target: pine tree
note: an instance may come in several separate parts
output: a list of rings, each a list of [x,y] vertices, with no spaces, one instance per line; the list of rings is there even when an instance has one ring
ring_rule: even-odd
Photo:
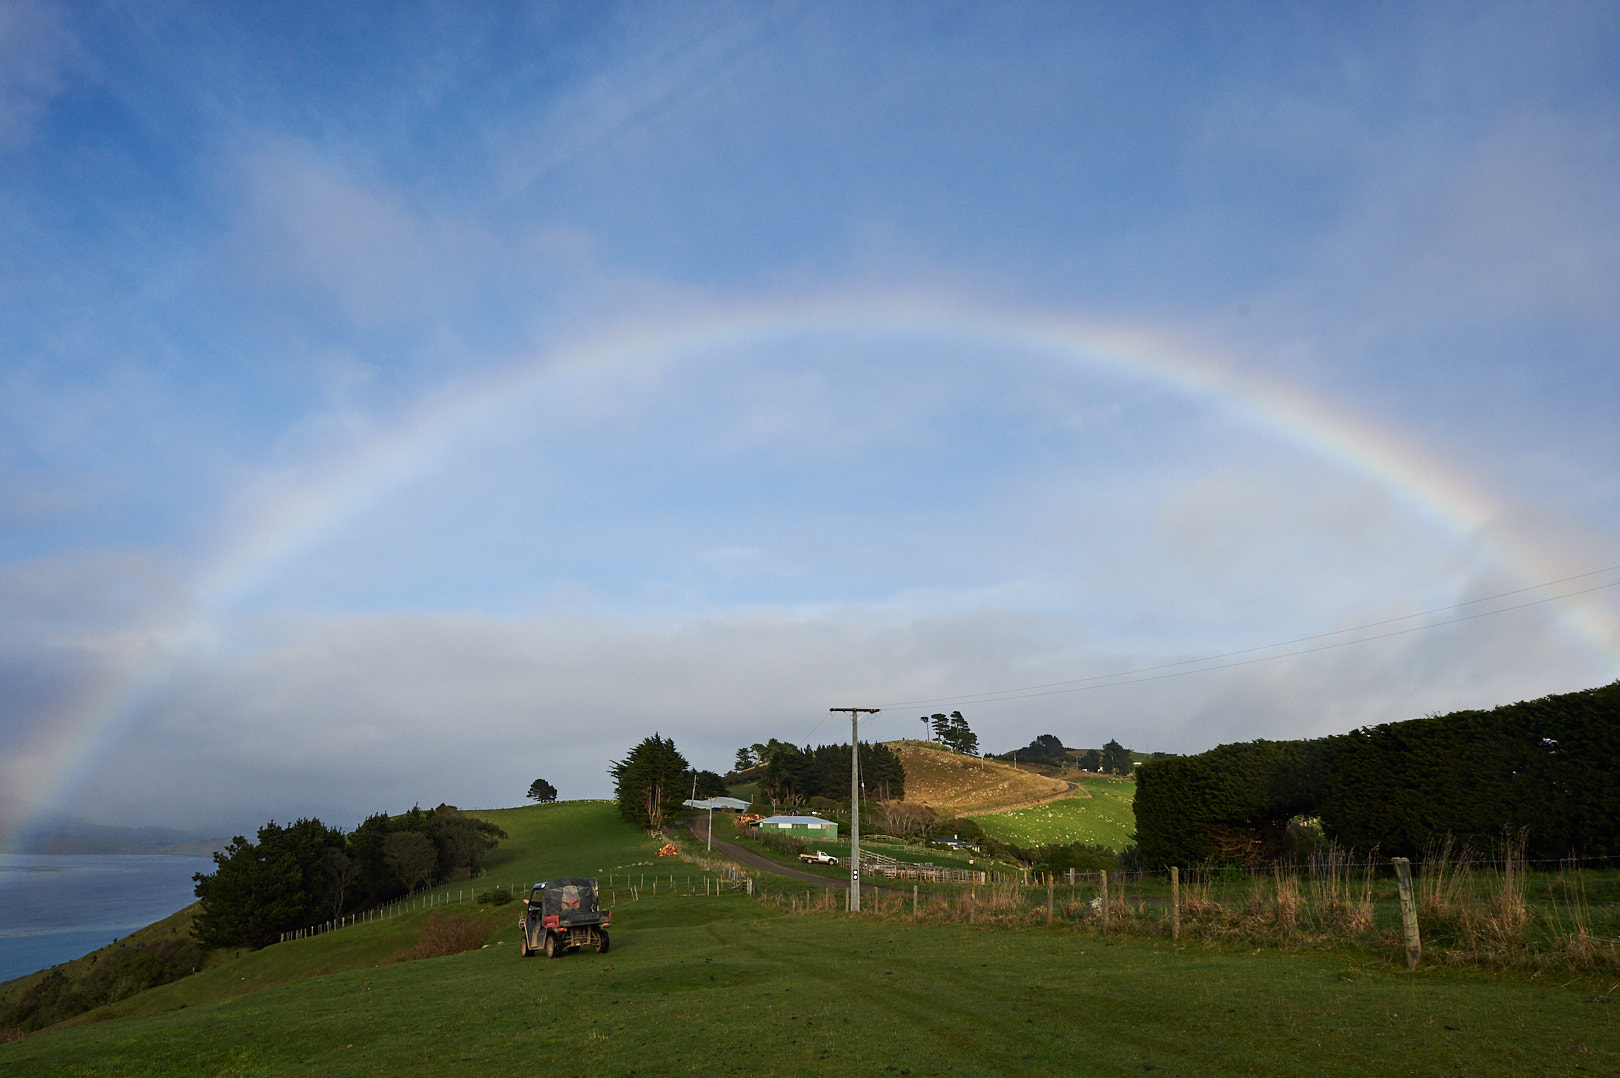
[[[661,828],[666,815],[678,811],[687,794],[686,782],[691,774],[690,765],[676,748],[672,739],[665,739],[655,733],[634,747],[624,760],[615,762],[609,770],[615,781],[616,799],[621,817],[650,830]]]
[[[941,721],[936,724],[942,742],[955,751],[966,754],[977,754],[978,746],[978,737],[970,728],[960,711],[953,711],[949,716],[937,715],[933,718]]]

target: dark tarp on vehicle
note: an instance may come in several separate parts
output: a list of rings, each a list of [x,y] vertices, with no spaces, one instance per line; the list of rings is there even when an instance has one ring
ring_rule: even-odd
[[[547,882],[536,887],[531,897],[530,909],[538,907],[543,915],[566,915],[576,913],[588,913],[597,911],[597,880],[593,878],[566,878]]]

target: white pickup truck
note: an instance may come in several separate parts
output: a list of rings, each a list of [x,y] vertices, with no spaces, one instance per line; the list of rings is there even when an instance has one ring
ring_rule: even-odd
[[[837,866],[840,862],[838,858],[823,851],[800,853],[799,859],[807,863]]]

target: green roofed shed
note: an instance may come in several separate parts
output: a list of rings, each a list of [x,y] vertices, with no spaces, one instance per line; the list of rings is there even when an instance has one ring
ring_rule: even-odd
[[[838,823],[813,816],[793,816],[781,815],[764,818],[751,824],[762,832],[792,835],[812,840],[836,840],[838,836]]]

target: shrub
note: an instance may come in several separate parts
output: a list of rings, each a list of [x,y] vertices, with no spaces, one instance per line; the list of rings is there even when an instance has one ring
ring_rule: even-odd
[[[99,954],[100,959],[86,972],[80,968],[72,979],[56,968],[22,994],[14,1006],[0,1016],[0,1026],[23,1031],[38,1030],[106,1004],[113,1003],[147,989],[174,981],[193,973],[205,960],[206,952],[190,939],[170,938],[139,945],[119,945]]]
[[[1109,847],[1077,842],[1063,845],[1048,845],[1037,848],[1030,859],[1051,873],[1060,875],[1072,869],[1077,872],[1114,871],[1119,867],[1119,855]]]
[[[431,914],[424,925],[416,946],[398,955],[399,960],[412,960],[448,956],[479,948],[489,941],[490,924],[463,912],[451,912],[440,910]]]

